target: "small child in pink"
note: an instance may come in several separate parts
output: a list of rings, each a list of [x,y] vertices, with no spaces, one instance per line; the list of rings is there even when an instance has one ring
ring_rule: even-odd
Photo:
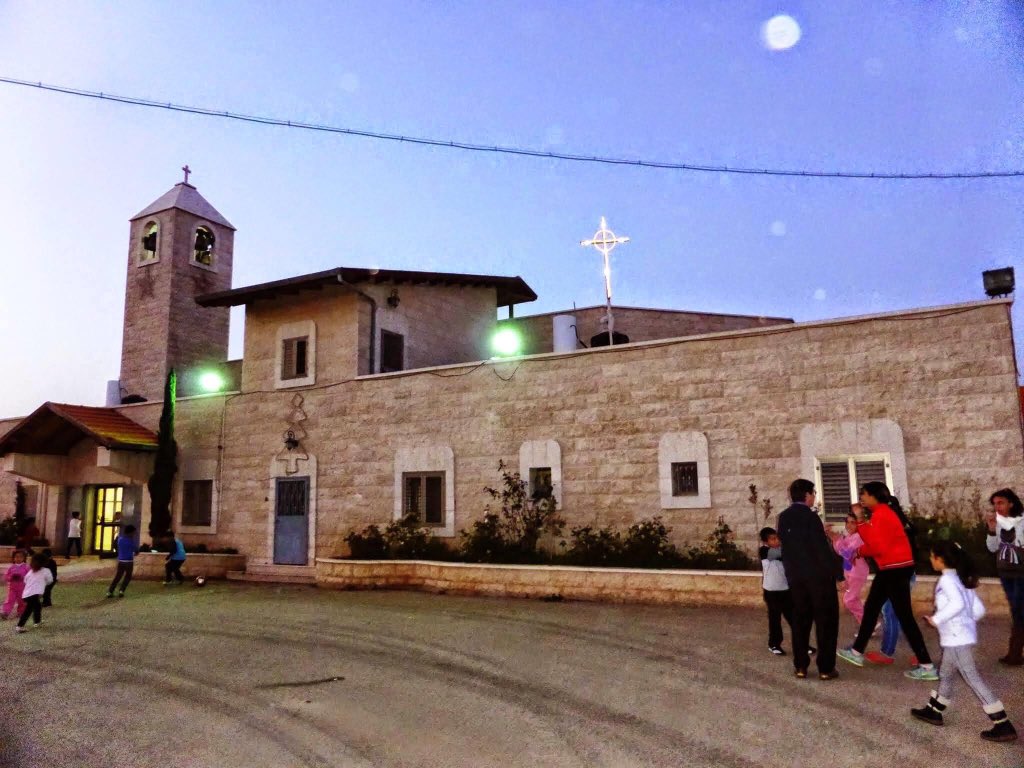
[[[857,520],[852,510],[848,515],[845,524],[846,534],[833,537],[834,550],[842,557],[845,581],[843,603],[859,624],[862,621],[864,610],[861,594],[868,578],[869,570],[867,563],[859,554],[859,550],[863,545],[863,541],[857,531]]]
[[[7,569],[4,575],[4,580],[7,585],[7,597],[0,610],[0,618],[6,619],[12,614],[19,615],[24,608],[25,603],[22,596],[26,577],[30,569],[25,560],[25,553],[19,549],[12,552],[12,563]]]

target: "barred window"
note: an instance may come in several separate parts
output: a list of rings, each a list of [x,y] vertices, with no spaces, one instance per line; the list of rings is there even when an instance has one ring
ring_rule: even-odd
[[[698,466],[696,462],[675,462],[671,464],[672,494],[674,497],[685,496],[695,496],[699,494],[698,483]]]

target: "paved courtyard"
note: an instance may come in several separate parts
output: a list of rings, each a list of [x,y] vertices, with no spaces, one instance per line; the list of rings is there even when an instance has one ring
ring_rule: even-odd
[[[263,766],[791,766],[1021,766],[1022,746],[988,744],[977,738],[986,721],[968,689],[960,686],[947,727],[939,729],[912,721],[907,709],[924,701],[930,686],[903,678],[907,650],[900,648],[899,669],[841,667],[841,681],[795,680],[789,658],[770,657],[765,648],[763,612],[745,609],[688,609],[467,598],[411,593],[321,591],[314,588],[212,583],[203,589],[135,582],[124,600],[104,600],[102,583],[59,584],[43,628],[17,636],[10,621],[0,625],[0,766],[258,767]],[[978,664],[1019,724],[1024,722],[1023,670],[1003,670],[996,663],[1007,628],[1003,621],[985,621]],[[854,629],[844,618],[843,636]]]

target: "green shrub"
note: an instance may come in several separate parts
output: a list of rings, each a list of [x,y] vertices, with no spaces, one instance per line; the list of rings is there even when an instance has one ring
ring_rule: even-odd
[[[380,529],[377,525],[369,525],[360,532],[350,531],[345,540],[350,550],[350,556],[354,559],[385,559],[389,556],[387,544]]]
[[[736,545],[732,529],[725,522],[723,517],[719,517],[716,527],[703,544],[689,549],[684,559],[684,567],[696,569],[719,570],[753,570],[758,564],[745,551]]]
[[[596,529],[591,526],[572,528],[570,535],[570,544],[560,559],[569,564],[583,566],[616,566],[621,563],[623,546],[621,534],[610,527]]]
[[[672,529],[665,526],[660,516],[637,522],[630,527],[622,541],[621,561],[625,567],[650,568],[666,568],[677,567],[682,561],[679,551],[667,538]]]
[[[535,494],[532,499],[527,492],[527,486],[518,473],[510,472],[503,461],[499,461],[498,469],[501,475],[500,488],[485,487],[484,491],[495,501],[500,502],[500,509],[497,513],[487,504],[483,519],[474,522],[470,529],[460,531],[461,540],[460,551],[465,558],[473,562],[532,563],[550,560],[536,548],[542,534],[561,535],[565,523],[556,510],[556,501],[551,494]]]
[[[16,518],[11,517],[0,520],[0,545],[10,546],[16,544],[17,534],[17,530],[18,524]]]
[[[933,516],[927,516],[913,512],[908,516],[915,529],[916,557],[916,571],[920,574],[934,574],[929,558],[931,543],[940,540],[949,540],[957,542],[970,557],[979,575],[987,577],[996,576],[995,555],[988,551],[986,543],[987,525],[979,518],[967,519],[946,513]]]
[[[449,560],[452,554],[450,549],[439,539],[431,535],[429,530],[421,526],[419,516],[414,512],[388,524],[383,531],[376,525],[369,525],[360,532],[351,531],[345,538],[352,559],[416,559]]]

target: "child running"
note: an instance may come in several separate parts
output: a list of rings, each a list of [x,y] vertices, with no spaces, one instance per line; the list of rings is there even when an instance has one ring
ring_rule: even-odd
[[[16,632],[26,632],[25,625],[31,613],[36,628],[42,624],[42,598],[48,585],[52,584],[52,574],[44,565],[44,559],[41,554],[34,554],[30,561],[30,569],[25,578],[24,591],[25,606],[15,629]]]
[[[12,554],[12,563],[5,572],[4,577],[7,587],[6,600],[0,608],[0,618],[5,620],[12,615],[19,615],[24,608],[24,601],[23,596],[25,576],[29,573],[30,569],[26,562],[26,556],[24,550],[16,549]]]
[[[134,536],[136,529],[134,525],[126,525],[117,537],[115,543],[117,555],[117,568],[113,579],[106,594],[106,598],[113,598],[119,582],[121,582],[117,596],[122,599],[132,578],[134,563],[135,549]]]
[[[854,617],[859,625],[863,618],[864,608],[861,594],[868,578],[869,572],[867,561],[858,553],[864,542],[857,531],[857,518],[852,510],[847,516],[845,523],[846,535],[836,535],[833,539],[833,545],[836,552],[843,558],[844,584],[843,604]]]
[[[973,647],[977,641],[976,622],[985,614],[985,608],[974,592],[979,580],[968,555],[957,543],[938,541],[931,546],[930,559],[932,567],[941,574],[935,589],[935,614],[926,617],[927,622],[938,629],[943,653],[939,673],[938,691],[933,691],[927,704],[919,709],[912,709],[911,713],[915,718],[937,726],[943,725],[943,714],[949,706],[956,673],[960,674],[982,703],[984,711],[993,723],[993,727],[980,733],[984,740],[1003,742],[1017,739],[1017,733],[1008,719],[1002,703],[997,699],[978,673],[973,657]]]

